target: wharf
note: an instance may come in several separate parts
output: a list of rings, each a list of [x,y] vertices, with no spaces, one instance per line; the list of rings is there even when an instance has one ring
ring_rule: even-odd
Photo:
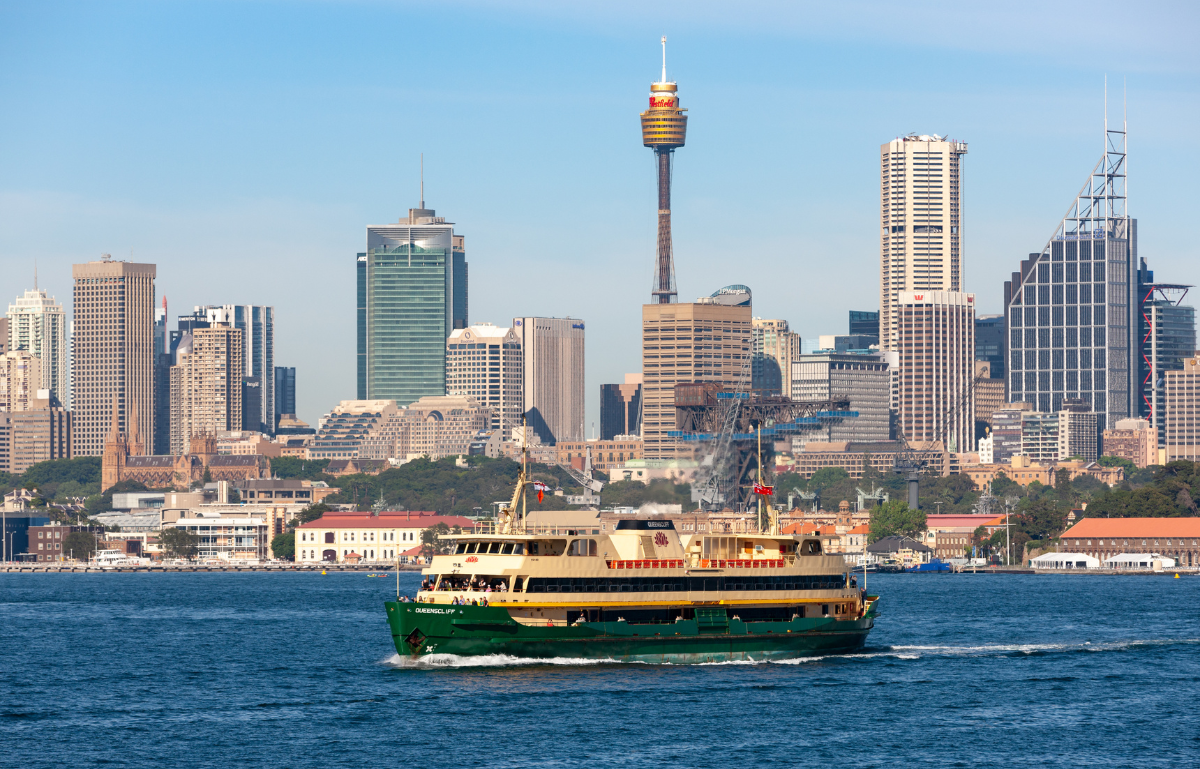
[[[320,572],[391,572],[397,568],[395,564],[354,565],[350,564],[297,565],[293,564],[255,564],[249,565],[227,564],[207,564],[167,565],[155,564],[143,566],[100,566],[81,564],[26,564],[6,563],[0,565],[0,573],[183,573],[206,572],[274,572],[278,573],[293,572],[301,573]],[[401,571],[419,572],[425,566],[404,564],[399,567]]]

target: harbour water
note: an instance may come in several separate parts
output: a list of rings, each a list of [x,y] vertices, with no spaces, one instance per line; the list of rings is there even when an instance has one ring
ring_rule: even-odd
[[[863,654],[777,663],[671,666],[559,660],[441,659],[416,665],[395,657],[381,603],[395,592],[395,579],[346,574],[256,574],[0,574],[0,765],[7,767],[275,766],[566,767],[814,765],[833,766],[1087,766],[1187,766],[1200,764],[1200,718],[1194,704],[1200,684],[1200,579],[1171,577],[870,575],[870,589],[883,595],[880,618]],[[407,572],[400,583],[410,593],[421,577]]]

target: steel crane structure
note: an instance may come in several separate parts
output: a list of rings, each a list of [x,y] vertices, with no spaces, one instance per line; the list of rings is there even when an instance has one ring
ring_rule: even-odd
[[[740,510],[755,497],[751,492],[759,462],[756,444],[759,434],[768,439],[769,447],[778,439],[817,429],[858,416],[858,412],[849,410],[849,400],[795,401],[785,397],[763,395],[751,392],[724,392],[717,383],[691,383],[675,385],[676,430],[668,433],[671,438],[681,441],[707,444],[712,448],[702,462],[708,463],[709,471],[693,492],[693,500],[712,507],[728,504]],[[763,465],[768,466],[772,450],[764,452]]]

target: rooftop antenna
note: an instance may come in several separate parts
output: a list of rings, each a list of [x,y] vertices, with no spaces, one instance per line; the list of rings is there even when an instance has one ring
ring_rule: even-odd
[[[423,152],[420,155],[420,208],[425,209],[424,195],[423,174]]]
[[[667,82],[666,67],[666,57],[665,46],[667,39],[665,35],[661,37],[662,51],[662,58],[663,62],[662,67],[662,73],[661,82]]]

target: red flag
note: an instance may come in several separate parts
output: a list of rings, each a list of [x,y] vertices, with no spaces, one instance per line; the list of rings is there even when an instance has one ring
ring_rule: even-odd
[[[773,496],[773,486],[768,486],[755,483],[753,489],[754,493],[765,496]]]
[[[545,483],[538,481],[534,481],[533,485],[537,493],[538,502],[541,503],[543,500],[545,492],[549,491],[549,487]]]

